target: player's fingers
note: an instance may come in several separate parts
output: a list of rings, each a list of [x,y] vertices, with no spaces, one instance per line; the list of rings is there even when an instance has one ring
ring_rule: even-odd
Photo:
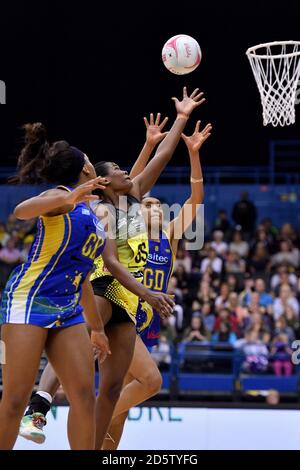
[[[179,101],[176,97],[175,97],[170,98],[175,102],[176,105]]]
[[[190,98],[194,98],[197,94],[199,90],[199,88],[196,88],[192,93],[190,96]]]
[[[165,138],[167,134],[168,136],[168,132],[165,132],[160,134],[161,138],[162,141],[164,137]]]
[[[160,121],[161,115],[161,113],[157,113],[156,120],[155,121],[155,125],[158,126]]]
[[[167,118],[166,116],[159,126],[159,129],[162,130],[166,124],[168,120],[168,116]]]
[[[149,127],[149,123],[147,118],[146,117],[142,118],[144,119],[144,122],[147,129]]]
[[[206,101],[206,99],[204,98],[199,101],[195,101],[194,99],[195,105],[196,107],[200,106],[202,103]]]
[[[195,127],[195,133],[198,133],[199,131],[200,126],[201,122],[202,121],[198,120]]]
[[[206,134],[206,133],[210,133],[212,130],[212,126],[207,126],[204,130],[203,132]]]
[[[154,116],[152,112],[150,115],[150,125],[154,125]]]
[[[197,101],[205,94],[202,92],[198,94],[193,97],[194,102],[195,101]]]
[[[100,351],[99,352],[98,358],[100,363],[101,365],[105,360],[107,356],[107,353],[102,350]]]
[[[187,87],[185,87],[187,86],[183,87],[183,98],[186,98],[187,96]]]

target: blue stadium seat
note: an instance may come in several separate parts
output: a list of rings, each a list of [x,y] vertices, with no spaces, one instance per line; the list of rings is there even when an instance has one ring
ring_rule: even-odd
[[[245,377],[241,376],[240,381],[241,387],[241,391],[258,390],[267,390],[274,389],[280,392],[287,393],[297,393],[299,388],[299,375],[294,375],[286,377],[282,376],[266,375],[253,375]]]
[[[201,392],[205,391],[226,392],[234,392],[235,386],[235,376],[232,374],[206,374],[184,373],[180,372],[178,375],[178,385],[180,392],[193,391],[197,391]]]

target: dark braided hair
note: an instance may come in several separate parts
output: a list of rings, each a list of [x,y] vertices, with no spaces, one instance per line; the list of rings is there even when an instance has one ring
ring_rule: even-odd
[[[68,142],[64,141],[58,141],[50,145],[47,139],[46,129],[42,123],[34,123],[32,124],[25,124],[23,127],[25,131],[25,144],[18,159],[17,170],[17,176],[9,180],[13,183],[18,184],[31,184],[47,182],[68,185],[72,185],[77,183],[84,164],[84,154],[79,150],[70,146]]]

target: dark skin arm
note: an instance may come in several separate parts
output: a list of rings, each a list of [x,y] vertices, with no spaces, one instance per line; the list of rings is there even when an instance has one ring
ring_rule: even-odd
[[[132,179],[139,175],[145,168],[153,151],[157,144],[163,140],[168,133],[169,132],[162,132],[163,129],[168,120],[167,116],[160,124],[161,115],[162,114],[158,113],[154,121],[154,116],[151,112],[149,121],[145,116],[144,120],[146,128],[146,141],[139,155],[130,172],[130,177]]]
[[[177,217],[170,222],[167,230],[174,255],[176,256],[179,241],[184,233],[191,224],[197,213],[198,205],[202,203],[204,198],[203,181],[203,177],[199,153],[199,151],[203,144],[209,137],[211,134],[212,127],[209,123],[200,133],[200,121],[198,121],[196,125],[195,130],[192,136],[181,135],[187,147],[189,154],[191,171],[190,176],[193,180],[191,183],[191,194],[182,207]]]
[[[23,220],[27,220],[41,216],[54,216],[70,212],[77,203],[98,199],[98,197],[91,194],[94,189],[105,189],[105,179],[101,177],[98,177],[78,186],[71,192],[60,189],[51,189],[42,193],[39,195],[24,201],[17,205],[14,211],[14,215],[19,219]]]
[[[170,160],[177,146],[188,119],[193,110],[204,102],[203,93],[198,93],[199,89],[195,89],[193,93],[188,97],[186,87],[183,89],[183,98],[181,102],[176,98],[174,98],[177,113],[177,117],[167,135],[158,147],[152,160],[147,165],[143,171],[133,179],[133,188],[130,192],[139,199],[154,186],[161,173]]]
[[[92,286],[89,280],[89,275],[88,275],[82,286],[82,294],[80,302],[84,310],[83,313],[87,323],[91,329],[91,340],[93,345],[96,349],[99,354],[100,363],[106,359],[107,355],[111,353],[109,346],[108,338],[106,336],[104,331],[104,327],[101,316],[98,311],[96,303]]]

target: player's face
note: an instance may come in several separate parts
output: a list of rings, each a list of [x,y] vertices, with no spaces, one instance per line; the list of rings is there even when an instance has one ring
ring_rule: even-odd
[[[107,179],[110,183],[109,187],[116,191],[123,193],[129,192],[133,184],[131,179],[127,171],[120,169],[120,168],[117,164],[113,162],[109,162],[108,165],[108,173],[106,176]]]
[[[163,214],[160,201],[156,198],[151,197],[147,197],[142,200],[142,210],[145,221],[148,228],[149,229],[157,230],[162,228]]]

